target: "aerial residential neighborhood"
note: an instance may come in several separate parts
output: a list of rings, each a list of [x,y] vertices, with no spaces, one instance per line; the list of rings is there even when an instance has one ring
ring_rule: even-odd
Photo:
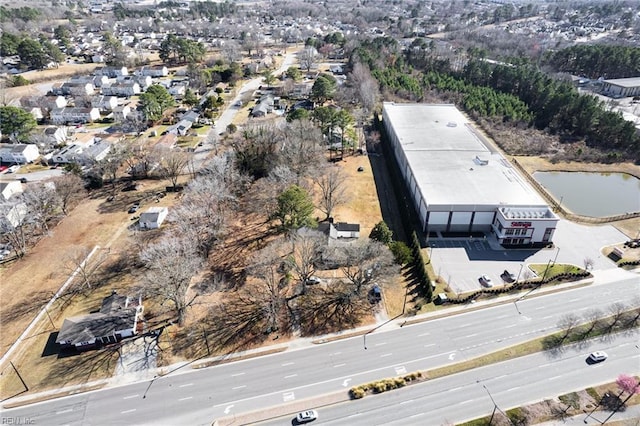
[[[358,424],[554,425],[607,423],[632,424],[640,417],[638,330],[640,314],[640,2],[568,2],[276,1],[23,1],[0,6],[0,388],[3,424]]]

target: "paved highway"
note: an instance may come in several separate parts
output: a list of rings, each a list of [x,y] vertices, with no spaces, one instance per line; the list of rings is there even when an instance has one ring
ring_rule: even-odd
[[[385,331],[379,329],[365,337],[352,338],[194,371],[176,372],[154,380],[50,401],[7,411],[2,415],[26,416],[46,424],[142,424],[146,423],[209,424],[212,419],[235,413],[241,413],[345,389],[352,385],[421,369],[427,369],[471,358],[553,332],[560,317],[569,312],[580,314],[594,307],[603,309],[615,302],[627,303],[640,293],[640,283],[634,274],[627,278],[524,300],[517,303],[520,314],[513,303],[430,321],[401,328],[394,326]]]
[[[564,352],[554,356],[548,353],[540,353],[495,364],[374,396],[368,396],[363,399],[319,408],[319,420],[313,425],[399,425],[422,424],[453,424],[491,414],[494,408],[493,399],[500,410],[505,410],[528,403],[539,401],[606,382],[622,373],[637,374],[640,369],[640,350],[637,345],[637,332],[632,335],[618,335],[606,341],[599,340],[566,348]],[[589,365],[584,361],[589,351],[605,349],[610,358],[601,364]],[[292,414],[260,424],[267,425],[280,425],[291,424]]]

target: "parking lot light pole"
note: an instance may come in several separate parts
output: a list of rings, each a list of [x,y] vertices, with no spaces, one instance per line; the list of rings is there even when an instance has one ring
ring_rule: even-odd
[[[557,247],[557,251],[553,261],[553,265],[552,265],[553,267],[556,263],[557,258],[560,250],[560,247]]]
[[[518,283],[524,264],[520,264],[520,269],[518,273],[517,277],[515,281],[515,283]]]

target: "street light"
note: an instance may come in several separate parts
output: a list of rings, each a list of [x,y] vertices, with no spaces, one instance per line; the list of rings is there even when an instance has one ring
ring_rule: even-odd
[[[511,424],[515,424],[509,418],[498,406],[488,389],[483,383],[482,386],[485,390],[489,396],[494,406],[491,417],[489,421],[490,426],[495,415],[496,410],[500,411],[511,423]],[[481,383],[478,380],[477,383]]]
[[[523,269],[524,264],[520,264],[520,268],[516,279],[515,282],[516,283],[518,283],[522,269]]]
[[[553,265],[552,265],[553,267],[556,263],[557,258],[560,250],[560,247],[557,247],[557,251],[553,261]]]

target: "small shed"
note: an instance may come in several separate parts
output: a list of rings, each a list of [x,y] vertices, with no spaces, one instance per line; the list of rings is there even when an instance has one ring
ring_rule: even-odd
[[[168,215],[168,207],[151,207],[146,211],[141,214],[139,220],[139,225],[141,229],[155,229],[159,228]]]

